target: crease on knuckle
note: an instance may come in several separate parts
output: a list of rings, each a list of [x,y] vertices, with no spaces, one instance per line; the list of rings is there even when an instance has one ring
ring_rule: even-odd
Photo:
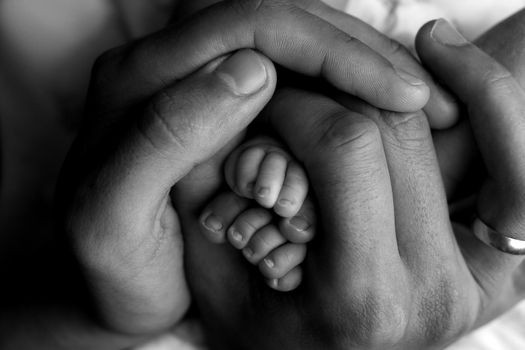
[[[388,42],[387,55],[394,57],[395,57],[399,56],[400,58],[411,57],[411,56],[407,48],[396,40],[388,38]]]
[[[413,152],[422,152],[426,153],[433,149],[431,146],[432,140],[431,131],[426,117],[424,113],[420,111],[413,113],[406,113],[384,112],[382,119],[387,126],[386,130],[387,131],[381,134],[391,143],[392,143],[401,149]]]
[[[183,152],[189,148],[189,141],[193,132],[191,126],[185,126],[182,133],[180,127],[176,127],[170,123],[170,117],[176,114],[179,108],[178,103],[172,96],[164,91],[160,93],[147,105],[146,116],[138,125],[139,134],[156,150],[160,153],[165,153],[166,145],[174,146],[179,150]],[[186,135],[185,137],[180,137],[181,134]]]
[[[323,130],[315,143],[319,148],[330,153],[345,153],[351,151],[357,151],[369,149],[377,146],[377,142],[381,140],[378,126],[371,120],[363,117],[357,118],[346,111],[338,112],[323,120],[324,124],[320,126]]]
[[[513,89],[515,85],[515,81],[511,73],[505,69],[502,68],[489,71],[484,75],[482,80],[485,93],[487,97],[494,96],[500,96],[503,94],[505,94]]]

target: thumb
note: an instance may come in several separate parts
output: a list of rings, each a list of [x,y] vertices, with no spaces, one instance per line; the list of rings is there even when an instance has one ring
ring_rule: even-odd
[[[182,246],[178,216],[172,210],[168,196],[171,187],[194,167],[209,158],[251,122],[270,98],[274,90],[276,78],[273,64],[266,58],[252,50],[241,50],[228,57],[215,60],[197,72],[165,88],[149,101],[139,119],[130,122],[121,139],[108,141],[116,141],[116,150],[105,155],[98,152],[107,144],[100,145],[91,155],[80,146],[70,156],[71,165],[89,161],[93,158],[102,162],[82,168],[81,183],[66,194],[65,198],[64,217],[66,228],[72,238],[73,249],[85,271],[103,319],[111,327],[121,332],[133,334],[152,332],[172,324],[186,308],[180,305],[187,301],[183,279]]]
[[[214,154],[253,120],[271,97],[275,87],[276,77],[274,67],[269,59],[252,50],[241,50],[228,57],[215,60],[196,73],[164,89],[151,99],[142,118],[137,122],[120,148],[120,171],[125,172],[126,186],[142,198],[153,196],[157,198],[159,194],[163,194],[194,167]]]
[[[477,214],[482,221],[497,231],[501,239],[501,234],[514,239],[525,240],[525,119],[522,114],[525,109],[525,93],[520,85],[508,70],[474,45],[468,42],[452,27],[443,19],[425,25],[418,34],[416,46],[422,60],[467,106],[472,131],[486,168],[487,174],[477,200]],[[522,260],[483,245],[483,244],[463,244],[471,263],[479,267],[475,269],[485,273],[485,281],[487,275],[497,276],[497,280],[508,275]]]
[[[426,25],[418,35],[417,46],[422,59],[458,96],[468,106],[469,116],[475,138],[483,158],[488,174],[479,201],[478,210],[485,215],[484,219],[487,223],[497,225],[497,229],[504,233],[525,232],[525,223],[523,198],[525,194],[525,120],[522,115],[525,108],[525,92],[509,71],[475,46],[469,43],[444,20],[439,20],[430,25]]]

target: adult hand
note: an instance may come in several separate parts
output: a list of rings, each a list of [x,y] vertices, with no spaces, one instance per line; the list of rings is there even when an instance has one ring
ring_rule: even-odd
[[[470,219],[478,209],[474,197],[478,196],[482,184],[491,174],[487,172],[485,163],[482,158],[478,147],[482,145],[474,137],[471,126],[472,120],[465,117],[459,124],[448,130],[434,132],[435,145],[448,197],[453,203],[451,209],[459,212],[458,220]],[[525,55],[525,10],[522,10],[500,23],[476,40],[476,45],[495,59],[511,73],[518,84],[525,88],[525,66],[523,62]],[[514,277],[513,283],[509,283],[507,289],[503,289],[486,301],[486,305],[492,309],[492,315],[485,320],[487,322],[503,313],[525,297],[525,262],[520,265],[513,273]],[[487,125],[483,125],[482,129],[494,133],[491,138],[496,142],[504,142],[508,136],[500,137]],[[477,113],[485,104],[479,104],[475,107],[467,104],[470,114]],[[430,70],[437,65],[431,60],[427,62]],[[491,75],[487,75],[486,79],[491,79]],[[499,162],[504,162],[503,157]]]
[[[433,129],[445,129],[455,124],[459,118],[459,111],[457,101],[445,90],[437,84],[416,59],[404,46],[377,31],[371,26],[354,17],[343,12],[339,11],[319,0],[303,0],[299,1],[287,1],[295,4],[310,13],[322,19],[371,48],[385,58],[394,66],[424,80],[430,89],[430,98],[424,109]],[[181,2],[175,12],[174,20],[179,21],[186,19],[194,12],[221,1],[222,0],[194,0]]]
[[[419,110],[428,100],[428,87],[420,80],[397,70],[385,59],[362,43],[303,8],[304,1],[251,1],[245,0],[218,4],[179,26],[174,26],[142,40],[112,51],[101,58],[95,68],[89,97],[85,124],[68,157],[59,186],[61,217],[93,296],[93,300],[105,328],[125,334],[150,334],[170,326],[179,320],[188,303],[188,293],[184,278],[182,258],[182,240],[177,207],[168,199],[171,187],[192,170],[207,168],[203,164],[235,138],[258,113],[274,92],[275,74],[273,64],[260,53],[283,66],[299,73],[323,78],[345,92],[354,94],[378,106],[399,111]],[[195,192],[184,199],[185,206],[210,195],[210,186],[185,189]],[[259,51],[243,51],[224,57],[241,48],[253,48]]]
[[[498,299],[500,292],[512,289],[512,275],[523,259],[501,252],[478,241],[468,227],[450,221],[446,198],[428,123],[423,113],[387,113],[342,97],[338,102],[326,97],[295,90],[278,92],[266,111],[275,128],[307,170],[319,205],[319,233],[314,244],[310,245],[304,268],[304,283],[296,292],[280,294],[263,287],[231,248],[209,244],[199,233],[196,206],[184,203],[184,199],[192,196],[191,185],[199,184],[207,169],[197,169],[184,180],[184,186],[177,186],[174,198],[180,205],[186,241],[186,260],[191,288],[216,347],[260,349],[278,348],[297,349],[341,348],[404,349],[440,348],[494,316],[493,299]],[[419,37],[421,59],[432,67],[440,78],[469,106],[470,118],[489,175],[478,196],[478,216],[500,232],[524,240],[525,168],[523,160],[525,125],[521,114],[525,108],[525,93],[510,73],[488,56],[460,37],[443,21],[424,27]]]

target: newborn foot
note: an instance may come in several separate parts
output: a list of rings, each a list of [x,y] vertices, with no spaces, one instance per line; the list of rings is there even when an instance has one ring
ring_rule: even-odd
[[[289,218],[276,218],[276,215],[266,208],[258,207],[249,207],[249,202],[243,199],[233,192],[227,192],[219,195],[206,207],[201,218],[201,224],[207,237],[214,236],[213,241],[227,240],[233,247],[241,251],[246,260],[252,264],[257,266],[271,288],[281,291],[289,291],[295,289],[300,283],[302,279],[302,271],[300,265],[304,260],[306,255],[306,244],[315,236],[315,217],[312,202],[308,199],[304,202],[296,216]]]
[[[296,288],[301,283],[302,273],[300,266],[306,256],[306,243],[314,237],[315,215],[312,202],[306,199],[308,191],[308,181],[304,170],[281,145],[272,139],[265,137],[260,137],[243,144],[228,157],[225,168],[226,181],[235,194],[230,192],[219,195],[204,210],[201,220],[205,235],[215,242],[228,240],[233,247],[242,251],[245,258],[252,264],[257,265],[271,288],[282,291],[288,291]],[[260,206],[251,208],[248,199],[254,199]]]
[[[226,181],[232,190],[242,197],[255,199],[258,204],[265,208],[273,208],[276,214],[282,217],[291,217],[297,214],[308,193],[308,181],[307,176],[301,165],[276,141],[268,137],[258,137],[242,145],[232,152],[226,161],[225,170]]]

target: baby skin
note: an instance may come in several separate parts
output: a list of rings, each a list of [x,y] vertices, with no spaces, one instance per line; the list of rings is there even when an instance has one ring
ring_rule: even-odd
[[[258,267],[268,286],[279,291],[291,291],[300,285],[302,278],[301,264],[306,257],[306,244],[315,236],[315,215],[313,203],[308,196],[308,178],[302,166],[286,151],[284,146],[274,139],[266,136],[258,136],[240,145],[227,158],[224,168],[226,182],[231,191],[225,192],[212,199],[203,211],[200,220],[203,232],[207,237],[217,243],[228,242],[236,249],[240,250],[247,261]]]

